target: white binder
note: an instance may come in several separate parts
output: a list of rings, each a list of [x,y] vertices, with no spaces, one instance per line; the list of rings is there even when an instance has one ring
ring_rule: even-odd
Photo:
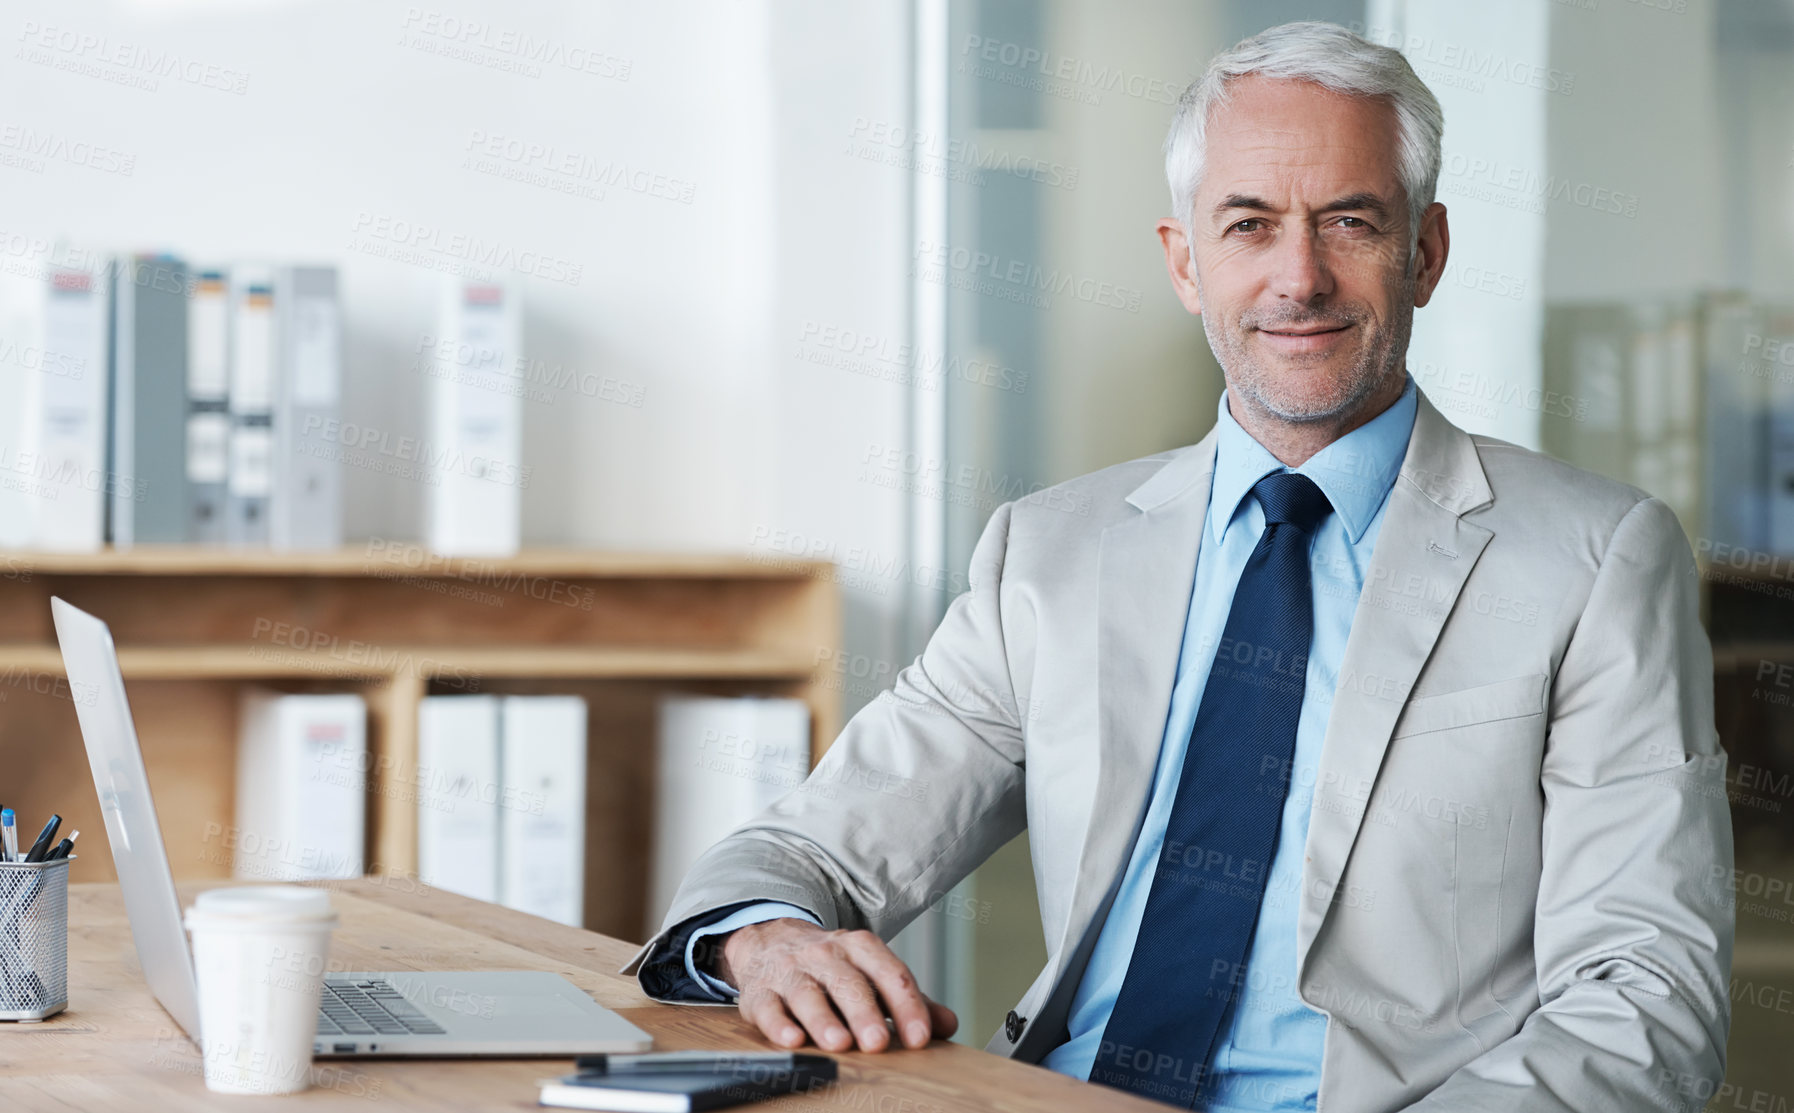
[[[32,544],[38,548],[61,551],[97,551],[103,547],[105,503],[115,483],[130,483],[130,477],[113,477],[107,468],[108,316],[108,269],[94,271],[52,266],[42,288],[41,341],[45,360],[83,369],[80,377],[45,374],[27,375],[24,456],[13,468],[32,496]]]
[[[500,768],[499,763],[499,699],[487,695],[426,696],[420,706],[417,794],[419,873],[423,883],[480,900],[498,901]]]
[[[278,361],[273,426],[274,463],[269,506],[269,534],[272,547],[283,550],[328,550],[342,545],[341,465],[329,433],[339,416],[342,381],[342,350],[337,271],[329,266],[291,266],[277,271],[274,296],[277,321]]]
[[[48,373],[68,377],[92,372],[61,361],[47,359],[41,343],[43,300],[41,280],[0,270],[0,472],[10,473],[10,478],[0,480],[0,549],[23,549],[31,546],[34,526],[35,498],[22,470],[27,467],[25,432],[31,403],[31,378]]]
[[[235,829],[229,833],[233,878],[263,881],[356,878],[364,873],[367,757],[365,702],[356,694],[285,694],[251,689],[241,700]]]
[[[228,273],[220,267],[195,268],[192,296],[188,304],[188,354],[186,388],[185,472],[188,496],[187,541],[203,544],[222,544],[226,539],[230,418],[228,406],[230,322]]]
[[[509,907],[574,926],[583,926],[586,772],[586,706],[583,698],[572,696],[508,696],[502,704],[501,900]]]
[[[810,768],[810,722],[808,706],[801,699],[667,695],[658,704],[658,777],[652,873],[645,929],[648,935],[657,931],[687,870],[704,851],[804,780]]]
[[[273,425],[278,353],[278,327],[273,276],[267,268],[239,267],[232,270],[230,285],[229,435],[225,541],[233,545],[263,546],[269,542],[269,499],[273,484]]]
[[[520,541],[521,490],[528,477],[522,466],[521,405],[519,394],[509,388],[521,346],[521,309],[516,285],[447,278],[439,316],[439,341],[470,355],[430,377],[430,429],[422,459],[431,476],[426,497],[426,537],[430,549],[443,555],[504,556],[516,554]]]

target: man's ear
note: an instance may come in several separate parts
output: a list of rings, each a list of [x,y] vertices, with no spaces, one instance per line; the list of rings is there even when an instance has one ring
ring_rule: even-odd
[[[1449,251],[1450,238],[1446,206],[1436,201],[1423,213],[1420,232],[1416,246],[1416,275],[1414,299],[1416,308],[1426,306],[1441,280]]]
[[[1171,218],[1164,218],[1157,223],[1156,228],[1165,253],[1166,265],[1175,292],[1189,313],[1199,315],[1203,312],[1190,253],[1189,241],[1183,223]]]

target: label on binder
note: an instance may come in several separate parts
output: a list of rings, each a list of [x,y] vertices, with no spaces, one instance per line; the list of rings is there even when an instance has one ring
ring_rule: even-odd
[[[199,276],[189,309],[188,395],[194,400],[221,401],[226,398],[228,386],[228,309],[226,285],[221,275],[208,271]]]
[[[229,467],[228,482],[231,495],[243,497],[266,497],[272,489],[271,459],[272,455],[272,430],[264,426],[238,428],[231,432],[229,440]]]
[[[195,483],[222,483],[226,480],[228,469],[227,449],[230,424],[228,416],[223,413],[202,413],[189,416],[187,427],[186,475],[189,481]]]
[[[338,398],[338,354],[340,342],[337,306],[333,298],[302,297],[295,300],[291,319],[294,330],[292,341],[292,401],[299,406],[334,406]]]
[[[230,404],[233,411],[245,413],[268,412],[273,406],[275,340],[272,291],[263,286],[250,286],[236,318],[235,358],[230,377]]]

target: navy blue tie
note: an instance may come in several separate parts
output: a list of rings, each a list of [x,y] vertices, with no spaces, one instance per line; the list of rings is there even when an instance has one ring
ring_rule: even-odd
[[[1264,477],[1253,488],[1267,524],[1239,579],[1223,635],[1196,714],[1164,840],[1129,966],[1090,1073],[1090,1080],[1189,1108],[1204,1085],[1223,1019],[1244,979],[1244,967],[1276,845],[1289,779],[1312,633],[1310,539],[1331,508],[1324,493],[1306,476],[1286,471]]]

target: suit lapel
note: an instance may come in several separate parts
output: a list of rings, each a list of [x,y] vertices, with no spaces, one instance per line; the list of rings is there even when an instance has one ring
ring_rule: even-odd
[[[1470,437],[1441,416],[1423,394],[1419,399],[1413,435],[1389,501],[1354,615],[1325,736],[1305,854],[1307,860],[1297,932],[1299,971],[1305,969],[1312,944],[1326,918],[1364,817],[1365,803],[1379,771],[1395,723],[1468,576],[1493,534],[1460,516],[1493,499]]]
[[[1053,949],[1063,970],[1086,960],[1090,946],[1076,946],[1107,907],[1133,845],[1135,832],[1146,809],[1177,671],[1212,480],[1216,434],[1212,433],[1168,463],[1127,497],[1140,512],[1105,529],[1101,539],[1097,591],[1097,644],[1098,754],[1095,795],[1063,937]]]

